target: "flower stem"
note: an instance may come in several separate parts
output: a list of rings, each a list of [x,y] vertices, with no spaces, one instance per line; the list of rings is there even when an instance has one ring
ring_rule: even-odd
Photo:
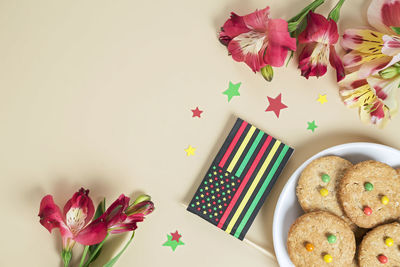
[[[292,32],[296,30],[298,26],[311,10],[313,11],[319,6],[323,4],[325,0],[314,0],[314,1],[303,9],[300,13],[288,20],[288,24],[289,32]]]
[[[340,14],[340,10],[345,0],[339,0],[335,7],[332,9],[328,16],[328,19],[331,19],[335,21],[336,23],[339,19]]]
[[[87,245],[86,245],[83,252],[79,266],[80,267],[82,267],[84,263],[84,261],[89,250],[89,246]]]
[[[61,253],[61,255],[64,265],[64,267],[68,267],[71,259],[72,257],[72,251],[68,249],[63,249]]]
[[[104,244],[109,235],[109,233],[108,233],[101,243],[99,243],[95,251],[91,254],[89,258],[83,266],[84,267],[88,267],[89,265],[95,257]]]

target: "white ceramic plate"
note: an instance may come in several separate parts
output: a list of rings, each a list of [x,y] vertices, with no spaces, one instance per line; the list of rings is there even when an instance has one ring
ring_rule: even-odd
[[[400,167],[400,151],[390,147],[378,144],[370,143],[350,143],[346,144],[335,146],[322,151],[316,154],[303,163],[291,176],[283,189],[281,193],[275,208],[273,223],[273,240],[275,252],[279,265],[283,267],[287,267],[294,266],[290,260],[286,246],[286,242],[289,229],[295,219],[304,213],[298,203],[295,191],[298,179],[303,169],[313,160],[320,157],[330,155],[336,155],[345,158],[353,163],[355,163],[366,160],[375,160],[383,162],[394,167]]]

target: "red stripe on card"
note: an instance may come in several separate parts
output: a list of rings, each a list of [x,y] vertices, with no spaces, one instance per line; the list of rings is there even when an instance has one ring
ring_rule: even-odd
[[[241,136],[245,129],[248,124],[247,122],[243,121],[241,126],[235,136],[225,153],[222,159],[219,164],[219,167],[223,168],[224,165],[228,159],[234,148]]]
[[[222,228],[226,220],[236,203],[243,191],[251,176],[259,163],[261,159],[272,139],[272,137],[268,136],[252,164],[245,176],[237,191],[233,197],[231,201],[223,215],[218,225],[219,228]]]

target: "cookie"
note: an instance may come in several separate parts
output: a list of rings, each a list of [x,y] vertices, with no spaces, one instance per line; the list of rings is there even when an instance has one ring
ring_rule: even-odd
[[[308,267],[335,266],[339,267],[348,266],[354,266],[354,258],[356,245],[354,235],[348,224],[343,220],[337,216],[325,211],[317,211],[304,214],[295,221],[288,232],[287,246],[290,258],[293,264],[297,267]]]
[[[352,163],[345,159],[335,156],[326,156],[314,160],[308,165],[306,167],[301,174],[297,185],[296,192],[298,200],[302,208],[306,212],[317,211],[321,210],[330,212],[340,217],[351,224],[353,223],[347,218],[345,216],[342,208],[338,202],[337,195],[338,184],[347,169],[352,166]]]
[[[347,217],[358,226],[364,228],[372,228],[383,223],[392,222],[400,216],[400,180],[395,169],[383,163],[372,160],[361,162],[348,169],[343,177],[339,186],[339,199]]]
[[[395,266],[400,266],[400,252],[399,248],[400,244],[400,224],[396,222],[390,224],[382,225],[375,228],[369,232],[367,234],[363,239],[360,246],[359,251],[359,262],[361,267],[388,266],[394,267]]]

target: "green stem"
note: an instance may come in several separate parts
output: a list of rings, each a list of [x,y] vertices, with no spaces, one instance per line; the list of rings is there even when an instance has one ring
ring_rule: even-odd
[[[101,243],[99,243],[95,251],[91,254],[89,258],[83,266],[84,267],[88,267],[91,262],[97,254],[98,252],[104,244],[109,235],[109,233],[108,233]]]
[[[68,267],[71,259],[72,257],[72,252],[71,250],[63,249],[61,253],[62,260],[64,264],[64,267]]]
[[[84,263],[84,261],[89,250],[89,246],[87,245],[86,245],[83,252],[79,266],[80,267],[82,267]]]
[[[300,13],[288,20],[288,24],[289,23],[295,22],[301,20],[307,15],[310,10],[314,10],[313,11],[319,6],[323,4],[325,0],[316,0],[304,8],[303,9]]]
[[[340,10],[345,0],[339,0],[335,7],[332,9],[328,16],[328,19],[331,19],[335,21],[336,23],[339,19],[340,14]]]

